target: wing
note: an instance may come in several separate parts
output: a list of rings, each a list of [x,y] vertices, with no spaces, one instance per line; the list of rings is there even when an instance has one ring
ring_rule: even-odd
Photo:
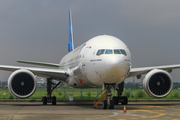
[[[21,69],[25,69],[30,71],[36,75],[39,76],[47,78],[50,78],[63,81],[65,82],[68,76],[69,76],[68,72],[63,69],[64,68],[54,69],[38,68],[29,67],[25,67],[13,66],[0,65],[0,70],[10,71],[14,72],[13,71]]]
[[[21,63],[22,63],[34,65],[44,66],[49,67],[56,67],[57,68],[61,66],[59,64],[51,63],[40,62],[32,61],[27,61],[21,60],[16,62]]]
[[[145,74],[154,69],[160,69],[168,71],[171,71],[172,69],[176,69],[180,68],[180,64],[175,64],[177,65],[169,65],[161,66],[147,67],[137,68],[133,68],[131,69],[129,74],[128,77],[139,76],[143,74]]]

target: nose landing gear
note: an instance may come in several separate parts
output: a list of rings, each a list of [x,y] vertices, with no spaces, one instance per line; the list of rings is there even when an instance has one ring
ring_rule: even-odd
[[[114,105],[118,105],[119,101],[122,105],[127,105],[128,103],[128,98],[126,97],[121,96],[124,88],[124,82],[121,83],[116,86],[116,84],[105,84],[103,85],[103,89],[106,89],[107,90],[107,94],[106,98],[103,102],[103,109],[108,109],[106,108],[113,109],[114,109]],[[118,95],[119,96],[115,96],[114,95],[113,100],[111,100],[111,96],[112,96],[111,92],[111,88],[116,88]]]
[[[114,109],[114,102],[115,101],[111,100],[111,95],[112,97],[111,91],[107,93],[107,100],[103,100],[103,109],[108,109],[106,108],[113,109]]]
[[[105,84],[104,83],[103,88],[107,90],[107,95],[105,100],[103,100],[103,109],[108,109],[106,108],[113,109],[114,109],[114,100],[111,100],[112,93],[111,92],[111,88],[116,86],[114,85],[116,84]]]
[[[105,90],[107,91],[103,94],[101,94],[101,98],[96,102],[95,102],[97,98],[97,97],[94,99],[94,108],[99,107],[103,107],[103,109],[108,109],[106,108],[110,109],[114,109],[114,105],[118,105],[119,101],[120,103],[121,101],[122,105],[127,105],[128,101],[127,97],[123,97],[121,96],[124,88],[124,82],[117,85],[115,84],[110,84],[104,83],[102,87],[102,89],[101,91],[97,96],[102,92],[102,90]],[[118,95],[119,96],[114,96],[112,101],[111,98],[112,94],[111,92],[111,88],[115,88],[114,89],[116,88]],[[101,103],[102,101],[102,106],[97,106]]]

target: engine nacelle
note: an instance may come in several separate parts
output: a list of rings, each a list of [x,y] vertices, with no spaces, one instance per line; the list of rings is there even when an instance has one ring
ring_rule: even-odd
[[[157,69],[153,69],[155,70],[150,71],[145,77],[143,81],[143,87],[146,93],[150,96],[154,98],[162,98],[168,95],[171,91],[173,87],[172,77],[171,77],[169,73],[163,70]]]
[[[37,83],[35,77],[33,73],[27,70],[21,69],[22,70],[18,70],[12,73],[9,78],[8,81],[8,88],[12,95],[14,95],[16,97],[20,98],[24,99],[22,98],[27,98],[31,96],[36,90]]]

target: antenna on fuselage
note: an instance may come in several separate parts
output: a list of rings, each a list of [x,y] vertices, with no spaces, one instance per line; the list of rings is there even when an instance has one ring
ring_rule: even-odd
[[[72,24],[72,20],[71,9],[69,9],[69,40],[68,49],[68,53],[74,50],[73,36],[73,31]]]

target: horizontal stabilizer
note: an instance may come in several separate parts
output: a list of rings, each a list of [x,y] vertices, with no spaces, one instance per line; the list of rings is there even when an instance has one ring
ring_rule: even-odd
[[[41,66],[52,67],[56,67],[56,68],[60,66],[59,64],[49,63],[42,62],[30,61],[24,61],[20,60],[22,61],[18,61],[16,62],[21,63],[28,64]]]

